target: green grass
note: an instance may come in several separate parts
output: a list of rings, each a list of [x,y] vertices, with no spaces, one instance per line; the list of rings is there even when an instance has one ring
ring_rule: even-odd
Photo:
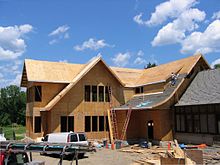
[[[13,128],[12,126],[8,126],[2,127],[3,129],[3,133],[4,133],[7,140],[12,140],[13,138],[13,130],[15,131],[16,139],[17,140],[23,139],[25,136],[26,129],[25,126],[21,126],[19,125]]]

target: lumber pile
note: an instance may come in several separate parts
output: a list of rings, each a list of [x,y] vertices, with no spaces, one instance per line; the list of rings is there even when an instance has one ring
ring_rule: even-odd
[[[204,150],[203,153],[203,163],[206,164],[218,164],[220,161],[220,150],[216,150],[214,149],[212,150]]]
[[[121,152],[125,152],[138,154],[138,156],[133,160],[134,164],[145,164],[156,164],[160,165],[167,164],[187,164],[194,165],[197,163],[193,160],[199,161],[203,161],[202,158],[202,152],[199,152],[199,154],[196,153],[196,151],[191,153],[191,152],[188,151],[188,153],[180,148],[178,143],[175,139],[173,147],[173,149],[169,149],[164,147],[154,146],[150,148],[142,148],[137,145],[132,146],[120,149]],[[195,157],[190,157],[192,155]]]
[[[120,149],[121,152],[125,152],[139,154],[136,158],[136,159],[133,160],[134,164],[134,165],[136,164],[138,165],[143,164],[145,165],[160,164],[160,157],[166,157],[167,148],[161,148],[163,147],[154,146],[150,148],[142,148],[137,146],[139,145],[134,145],[132,146]],[[173,150],[168,151],[171,152],[173,152]]]

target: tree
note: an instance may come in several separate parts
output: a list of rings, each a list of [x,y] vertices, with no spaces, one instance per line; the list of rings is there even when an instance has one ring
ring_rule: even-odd
[[[22,124],[20,125],[25,125],[25,118],[26,100],[26,96],[25,92],[21,91],[19,87],[14,85],[13,85],[3,88],[0,89],[0,125],[3,126],[9,125],[13,123]]]
[[[214,67],[216,69],[220,68],[220,64],[215,64]]]
[[[149,62],[145,67],[145,69],[151,68],[157,66],[156,63],[153,63]]]

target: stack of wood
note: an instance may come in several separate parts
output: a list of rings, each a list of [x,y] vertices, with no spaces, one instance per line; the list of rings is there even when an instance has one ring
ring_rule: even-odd
[[[138,159],[133,160],[134,162],[134,164],[162,164],[160,165],[167,164],[188,164],[192,165],[199,164],[203,164],[203,160],[202,151],[200,150],[182,150],[179,146],[178,142],[175,139],[175,145],[173,145],[173,149],[164,148],[156,146],[151,147],[150,149],[146,149],[138,147],[138,145],[136,145],[129,147],[121,149],[122,152],[136,153],[141,154],[136,158]]]
[[[204,164],[216,164],[220,162],[220,150],[218,151],[214,150],[210,151],[211,150],[208,151],[204,150],[203,156]]]

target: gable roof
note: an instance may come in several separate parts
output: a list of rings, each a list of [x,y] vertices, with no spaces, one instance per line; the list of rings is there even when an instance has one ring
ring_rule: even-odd
[[[200,55],[195,55],[187,58],[182,59],[165,64],[160,65],[152,68],[146,69],[118,68],[120,67],[108,67],[102,59],[102,61],[105,65],[116,78],[126,87],[133,87],[145,85],[155,83],[166,81],[170,76],[172,72],[178,72],[179,74],[188,73],[202,56]],[[71,83],[75,77],[77,77],[81,72],[88,64],[72,64],[60,62],[54,62],[42,61],[26,59],[24,65],[21,83],[21,87],[26,87],[27,82],[40,82],[63,83]],[[93,59],[89,61],[95,61]]]
[[[216,104],[216,103],[220,104],[220,69],[217,69],[213,70],[208,70],[199,72],[194,79],[176,105],[177,106],[197,105],[210,104]]]
[[[61,98],[65,96],[66,92],[67,94],[71,88],[72,89],[73,86],[85,75],[99,62],[102,62],[104,65],[110,72],[118,81],[122,86],[124,85],[111,69],[109,68],[101,58],[102,57],[98,56],[94,58],[89,61],[83,68],[73,79],[64,89],[49,102],[43,109],[45,112],[45,110],[47,111],[53,108],[54,104],[55,106],[57,102],[58,103]]]

